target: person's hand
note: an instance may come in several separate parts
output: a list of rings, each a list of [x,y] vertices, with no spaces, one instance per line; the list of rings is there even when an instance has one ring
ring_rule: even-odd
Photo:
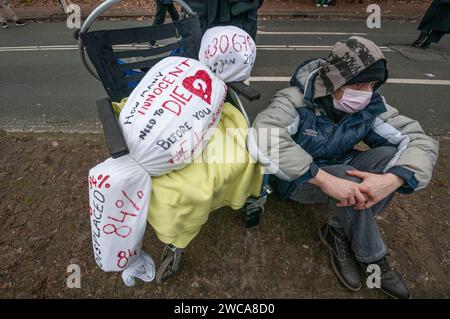
[[[363,192],[367,197],[369,199],[363,204],[358,202],[355,206],[355,209],[360,209],[358,210],[369,208],[384,199],[391,194],[396,191],[399,187],[403,185],[404,181],[399,177],[391,173],[380,174],[376,174],[355,170],[346,172],[348,175],[360,178],[362,181],[360,185]]]
[[[317,175],[312,179],[308,182],[321,188],[324,193],[338,201],[337,206],[341,207],[358,205],[359,206],[363,206],[366,202],[367,199],[361,191],[361,187],[360,184],[337,177],[330,174],[319,168]]]

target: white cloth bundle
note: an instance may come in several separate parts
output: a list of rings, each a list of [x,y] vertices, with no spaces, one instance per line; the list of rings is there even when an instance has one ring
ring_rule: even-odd
[[[134,276],[148,282],[154,279],[154,261],[140,249],[145,230],[151,191],[151,176],[159,176],[181,168],[199,156],[219,121],[227,89],[225,83],[211,72],[206,66],[196,60],[178,57],[168,57],[151,68],[129,97],[119,116],[119,123],[129,149],[130,153],[117,159],[108,159],[91,169],[89,173],[89,193],[93,247],[96,262],[103,271],[125,271],[121,274],[126,285],[134,285]]]
[[[213,72],[225,82],[243,81],[249,79],[256,57],[256,45],[250,35],[240,28],[233,26],[219,26],[207,30],[203,36],[199,53],[199,60],[209,67]]]

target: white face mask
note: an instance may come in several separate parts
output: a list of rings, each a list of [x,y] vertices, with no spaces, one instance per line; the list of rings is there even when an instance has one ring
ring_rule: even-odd
[[[338,100],[333,97],[333,103],[335,108],[341,111],[348,113],[355,113],[360,111],[366,107],[370,102],[373,92],[355,90],[351,89],[344,89],[344,93],[341,99]]]

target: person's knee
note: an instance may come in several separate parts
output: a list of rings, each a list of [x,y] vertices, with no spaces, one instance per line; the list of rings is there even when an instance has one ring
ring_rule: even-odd
[[[389,161],[394,157],[398,150],[397,147],[393,146],[383,146],[379,148],[382,154],[382,158],[387,161]]]
[[[376,173],[381,173],[389,162],[393,159],[398,151],[397,147],[391,146],[383,146],[375,149],[377,153],[372,155],[377,158],[379,158],[378,159],[373,167]]]

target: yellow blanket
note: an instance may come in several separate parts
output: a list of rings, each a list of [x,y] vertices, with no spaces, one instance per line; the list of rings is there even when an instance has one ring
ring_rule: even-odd
[[[163,242],[183,249],[198,234],[202,226],[207,220],[210,212],[224,206],[228,206],[237,209],[242,207],[249,196],[259,196],[263,178],[263,170],[249,155],[246,149],[246,141],[248,128],[244,118],[238,109],[229,103],[225,103],[219,124],[203,153],[201,158],[181,169],[159,177],[152,177],[152,187],[148,221],[156,231],[158,238]],[[113,105],[117,113],[124,104],[124,100],[122,103]]]

